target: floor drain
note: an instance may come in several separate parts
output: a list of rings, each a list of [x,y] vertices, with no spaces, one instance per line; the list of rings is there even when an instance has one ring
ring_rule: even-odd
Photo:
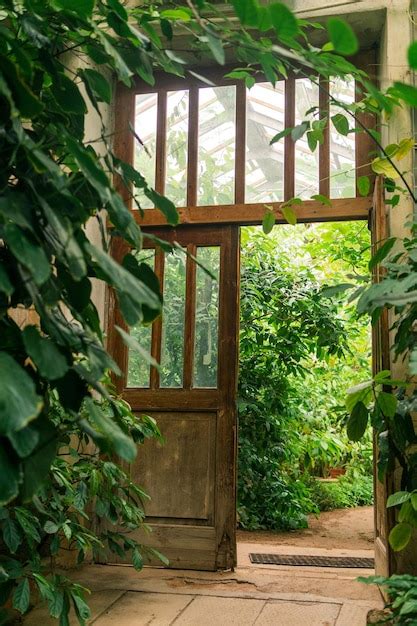
[[[374,568],[375,563],[373,558],[347,557],[334,557],[302,555],[285,555],[271,554],[249,553],[250,560],[254,564],[277,565],[300,566],[329,567],[336,568]]]

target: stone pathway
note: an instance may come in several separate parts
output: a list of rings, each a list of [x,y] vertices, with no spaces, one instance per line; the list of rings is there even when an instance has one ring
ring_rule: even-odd
[[[248,557],[249,551],[298,553],[293,547],[245,543],[239,545],[239,566],[235,572],[214,573],[146,568],[139,573],[129,566],[111,566],[89,565],[77,571],[77,581],[89,587],[93,592],[90,601],[92,612],[91,624],[98,626],[222,626],[365,626],[367,611],[384,606],[379,591],[374,587],[359,583],[355,580],[358,575],[371,575],[372,570],[268,566],[251,565]],[[57,622],[49,619],[45,607],[36,607],[24,620],[25,626],[48,626]],[[372,556],[372,551],[327,550],[311,548],[306,554]],[[73,618],[70,625],[78,623]]]

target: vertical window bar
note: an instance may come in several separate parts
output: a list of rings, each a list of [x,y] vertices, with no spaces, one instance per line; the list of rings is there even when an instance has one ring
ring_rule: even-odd
[[[155,189],[159,194],[164,194],[165,186],[166,158],[166,139],[167,105],[167,92],[160,90],[158,94],[157,123],[156,155]]]
[[[290,134],[285,137],[284,152],[284,200],[286,201],[293,197],[295,192],[295,146]],[[293,127],[295,123],[295,78],[290,76],[285,83],[285,128]]]
[[[195,327],[196,271],[196,262],[188,255],[186,266],[186,294],[185,317],[184,350],[184,368],[183,385],[185,389],[191,389],[193,376],[194,362],[194,349]],[[187,248],[188,254],[196,258],[197,248],[195,244],[190,244]]]
[[[329,83],[327,80],[320,78],[319,91],[319,111],[320,119],[327,118],[328,121],[323,132],[323,143],[319,145],[319,193],[329,198],[330,192],[330,182],[329,178],[330,174],[330,124],[329,115],[330,111],[329,102]]]
[[[187,206],[197,206],[197,179],[198,157],[198,119],[199,93],[197,85],[190,88],[189,111],[188,140],[187,180]]]
[[[235,204],[243,204],[245,201],[245,174],[246,152],[246,86],[242,80],[236,86],[236,116],[235,155]]]
[[[159,316],[152,325],[151,353],[158,363],[160,363],[161,357],[162,322],[161,316]],[[164,252],[161,250],[156,250],[155,259],[155,273],[159,280],[161,293],[163,293],[164,285],[164,265],[165,261]],[[152,366],[150,376],[150,389],[159,389],[160,383],[158,370]]]
[[[124,86],[119,86],[117,91],[116,102],[116,109],[118,112],[118,127],[121,131],[115,133],[114,144],[114,151],[117,157],[132,165],[134,164],[134,137],[131,130],[135,125],[135,95],[133,91]],[[128,188],[119,176],[115,176],[114,182],[116,189],[120,194],[128,208],[132,209],[132,201],[131,184]]]
[[[357,184],[358,178],[361,176],[369,176],[371,179],[371,187],[375,176],[372,170],[370,163],[369,153],[375,149],[374,143],[371,137],[363,130],[359,124],[354,125],[362,131],[355,134],[355,166],[356,196],[360,195],[358,191]],[[374,115],[367,113],[358,113],[358,118],[368,129],[375,129],[376,120]],[[363,99],[363,93],[355,80],[355,101],[357,102]]]

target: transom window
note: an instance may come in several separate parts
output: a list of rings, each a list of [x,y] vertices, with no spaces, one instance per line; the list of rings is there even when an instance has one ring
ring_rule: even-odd
[[[337,99],[349,103],[355,100],[354,80],[338,80],[322,86],[323,90],[314,82],[306,78],[289,78],[272,85],[266,82],[258,82],[250,89],[230,80],[215,86],[193,84],[184,89],[159,88],[154,92],[136,93],[134,106],[135,128],[134,163],[152,186],[169,197],[179,207],[197,207],[281,202],[295,196],[307,200],[319,193],[335,198],[352,198],[356,196],[355,182],[356,152],[355,132],[352,124],[350,134],[342,135],[330,121],[324,130],[322,143],[318,143],[314,153],[310,149],[308,132],[296,141],[289,135],[272,144],[271,139],[287,126],[299,126],[306,120],[313,122],[341,112],[336,106],[330,105],[326,89]],[[144,197],[139,200],[142,209],[153,208],[149,200]]]

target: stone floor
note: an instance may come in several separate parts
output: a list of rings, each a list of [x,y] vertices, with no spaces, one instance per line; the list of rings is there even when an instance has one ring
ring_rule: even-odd
[[[255,566],[250,563],[249,551],[294,554],[372,556],[372,550],[359,550],[311,548],[297,549],[292,546],[275,546],[246,542],[239,544],[238,567],[235,572],[222,573],[178,571],[146,567],[140,574],[129,566],[86,566],[77,572],[77,581],[92,589],[90,601],[92,612],[91,623],[97,626],[215,626],[219,625],[238,626],[365,626],[368,610],[383,607],[378,588],[360,583],[355,580],[358,575],[371,575],[373,570],[365,570],[304,567]],[[24,620],[25,626],[48,626],[54,622],[49,620],[45,607],[36,607]],[[70,625],[78,623],[73,618]]]

